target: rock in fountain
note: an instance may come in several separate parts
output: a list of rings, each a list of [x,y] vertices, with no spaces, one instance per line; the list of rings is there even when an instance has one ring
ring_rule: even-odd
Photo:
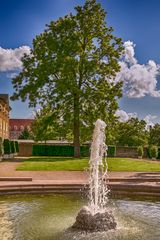
[[[76,221],[72,227],[72,228],[76,229],[90,232],[107,231],[113,229],[115,229],[117,224],[116,223],[113,215],[111,212],[105,211],[102,213],[98,212],[94,214],[92,214],[89,208],[85,207],[83,207],[78,214],[76,218]]]
[[[106,155],[107,147],[105,143],[105,131],[106,125],[103,121],[98,119],[95,124],[95,128],[93,134],[93,138],[91,148],[90,162],[90,166],[89,195],[89,201],[88,206],[83,207],[78,214],[76,218],[76,221],[72,227],[72,228],[84,231],[107,231],[116,228],[116,222],[112,213],[107,210],[108,194],[109,191],[107,187],[107,168]]]

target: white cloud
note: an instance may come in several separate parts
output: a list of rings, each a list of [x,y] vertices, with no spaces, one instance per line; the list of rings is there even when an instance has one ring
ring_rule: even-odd
[[[24,53],[29,54],[30,54],[30,48],[27,46],[23,46],[18,48],[12,49],[5,49],[1,47],[0,48],[0,72],[11,71],[20,69],[22,66],[21,58],[23,57]]]
[[[121,109],[118,109],[115,114],[119,119],[120,122],[127,122],[129,119],[138,117],[137,113],[128,113],[125,111]],[[146,129],[149,130],[150,126],[154,126],[155,125],[155,121],[158,117],[154,115],[149,114],[147,115],[142,119],[146,122]]]
[[[117,75],[116,80],[119,81],[123,81],[124,85],[124,94],[131,98],[138,98],[143,97],[147,95],[149,95],[153,97],[160,97],[160,90],[157,90],[157,77],[159,73],[160,69],[160,66],[153,61],[154,60],[149,60],[147,64],[139,64],[136,58],[135,57],[135,53],[134,49],[135,45],[130,41],[128,41],[124,43],[125,52],[124,50],[124,57],[122,61],[120,62],[121,70]]]
[[[136,61],[134,54],[135,55],[134,47],[136,46],[133,42],[129,41],[125,41],[127,42],[124,42],[124,55],[125,61],[131,64],[135,64],[137,63],[137,59]]]
[[[147,125],[146,128],[149,129],[151,125],[153,127],[155,125],[154,120],[157,119],[157,116],[153,115],[149,115],[151,114],[147,115],[144,119]]]
[[[135,113],[128,113],[123,110],[118,109],[115,114],[119,119],[120,122],[127,122],[129,119],[137,117],[137,114]]]

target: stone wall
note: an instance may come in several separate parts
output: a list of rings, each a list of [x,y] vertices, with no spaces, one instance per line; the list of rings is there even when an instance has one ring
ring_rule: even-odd
[[[32,156],[32,147],[34,144],[35,143],[27,142],[19,142],[19,152],[18,156]]]
[[[118,146],[117,148],[116,146],[116,157],[122,157],[137,158],[138,156],[137,147],[122,147]],[[144,152],[143,157],[145,158],[149,157],[147,155],[147,147],[144,147],[143,150]]]
[[[137,147],[116,147],[116,157],[126,157],[137,158],[138,156],[137,151]]]

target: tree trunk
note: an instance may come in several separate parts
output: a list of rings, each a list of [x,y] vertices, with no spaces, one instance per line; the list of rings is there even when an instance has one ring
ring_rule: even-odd
[[[79,96],[78,94],[74,94],[74,131],[73,129],[74,137],[74,157],[78,157],[76,158],[80,157],[80,127],[79,112],[80,114],[79,105]]]

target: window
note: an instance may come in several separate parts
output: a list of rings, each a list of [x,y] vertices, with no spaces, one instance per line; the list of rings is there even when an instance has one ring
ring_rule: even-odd
[[[21,132],[22,131],[24,130],[24,126],[22,124],[20,127]]]
[[[15,124],[13,129],[16,131],[18,130],[16,129],[18,129],[16,125]]]

